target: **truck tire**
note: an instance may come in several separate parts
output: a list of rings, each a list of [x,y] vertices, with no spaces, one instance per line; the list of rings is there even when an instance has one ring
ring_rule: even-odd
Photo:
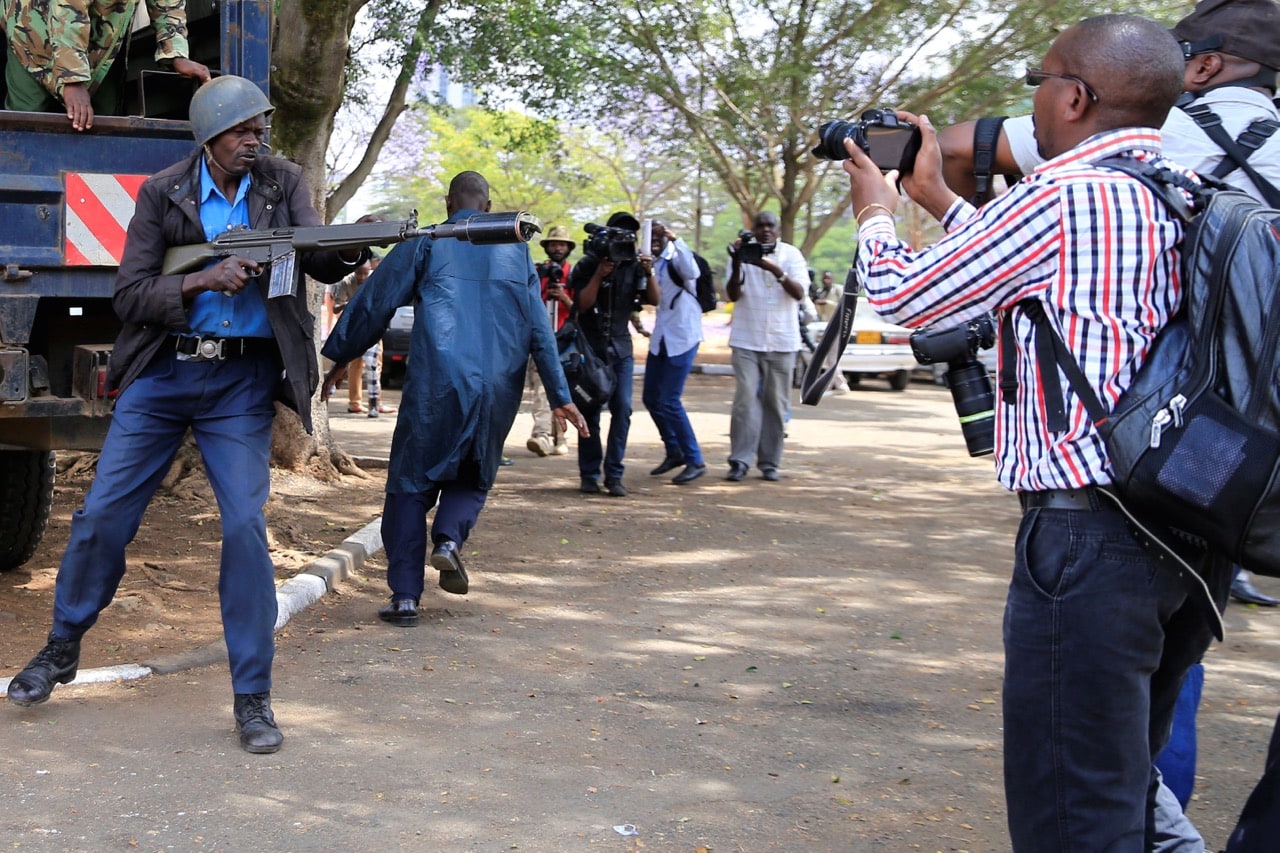
[[[55,467],[55,457],[52,451],[9,450],[0,452],[0,572],[17,568],[31,558],[40,542],[48,520],[53,494]]]

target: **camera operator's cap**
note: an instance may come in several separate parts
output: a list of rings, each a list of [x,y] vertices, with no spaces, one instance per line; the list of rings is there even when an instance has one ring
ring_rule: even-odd
[[[576,248],[576,242],[570,238],[570,233],[567,226],[554,226],[549,230],[547,238],[540,241],[541,246],[546,249],[549,242],[559,242],[568,243],[571,252]]]
[[[612,214],[606,223],[608,227],[615,227],[637,232],[640,228],[640,221],[633,215],[624,211],[619,211]]]
[[[1178,41],[1190,44],[1189,53],[1220,52],[1258,63],[1274,70],[1280,68],[1280,5],[1274,0],[1202,0],[1189,15],[1177,23],[1172,31]]]

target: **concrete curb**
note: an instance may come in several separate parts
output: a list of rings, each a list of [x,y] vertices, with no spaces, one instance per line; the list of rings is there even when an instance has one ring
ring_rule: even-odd
[[[275,630],[279,631],[291,618],[304,610],[336,587],[371,556],[382,550],[381,519],[375,519],[347,538],[338,546],[315,560],[306,568],[277,587],[278,616]],[[134,680],[155,674],[162,675],[227,661],[226,643],[220,640],[204,647],[135,664],[120,665],[79,671],[71,684],[76,685]],[[11,678],[2,678],[0,682],[0,693],[6,694]]]

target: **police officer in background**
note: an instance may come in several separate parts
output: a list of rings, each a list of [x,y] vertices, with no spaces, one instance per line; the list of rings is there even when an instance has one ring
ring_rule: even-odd
[[[322,225],[299,166],[263,150],[273,106],[250,80],[224,75],[198,89],[188,110],[199,149],[186,159],[150,177],[140,189],[115,286],[113,306],[123,323],[110,364],[107,389],[117,397],[112,421],[85,504],[73,516],[70,538],[57,575],[52,629],[45,646],[7,688],[10,703],[26,707],[46,702],[55,685],[73,681],[79,666],[81,639],[112,599],[126,569],[125,552],[187,432],[192,430],[221,513],[222,539],[219,591],[234,696],[233,711],[241,747],[252,753],[275,753],[284,741],[269,704],[277,608],[274,566],[268,549],[264,509],[270,486],[270,443],[277,398],[295,410],[310,431],[310,401],[319,379],[303,272],[323,282],[336,282],[368,258],[368,251],[303,253],[291,293],[267,298],[268,276],[256,262],[233,256],[187,274],[162,274],[163,259],[168,248],[202,243],[234,226],[264,229]]]

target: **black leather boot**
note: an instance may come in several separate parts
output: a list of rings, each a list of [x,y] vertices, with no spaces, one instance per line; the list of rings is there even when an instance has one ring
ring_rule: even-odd
[[[47,645],[36,655],[22,672],[11,680],[7,693],[10,702],[23,707],[38,705],[48,700],[55,685],[68,683],[74,679],[77,672],[80,653],[80,641],[63,639],[50,633],[47,639]]]
[[[275,722],[270,703],[270,692],[250,694],[234,694],[234,714],[242,748],[248,752],[258,754],[274,753],[279,749],[283,741],[283,736]]]

